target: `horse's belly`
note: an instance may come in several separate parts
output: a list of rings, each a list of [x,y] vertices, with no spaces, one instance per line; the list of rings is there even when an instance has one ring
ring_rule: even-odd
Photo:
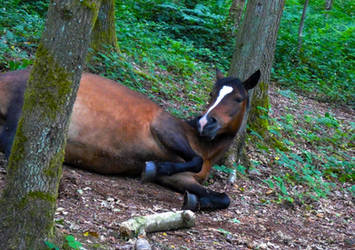
[[[69,128],[65,162],[78,167],[105,174],[119,174],[123,173],[132,174],[139,174],[144,167],[146,161],[157,160],[176,160],[173,155],[167,154],[164,148],[160,146],[152,136],[149,127],[141,125],[131,126],[120,125],[117,123],[115,127],[109,122],[99,122],[101,118],[96,118],[96,123],[93,120],[86,122],[77,119],[74,115],[70,124]],[[118,122],[125,124],[122,120]]]
[[[104,174],[139,174],[142,170],[144,166],[144,162],[140,160],[135,158],[122,156],[101,150],[101,149],[92,147],[68,140],[66,150],[65,163],[84,169]]]

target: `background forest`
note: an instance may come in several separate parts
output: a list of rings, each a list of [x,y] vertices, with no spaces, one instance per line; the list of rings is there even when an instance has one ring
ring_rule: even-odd
[[[309,2],[302,38],[302,46],[299,45],[298,31],[304,3],[304,0],[286,0],[278,37],[273,67],[269,113],[262,118],[269,122],[268,135],[273,143],[266,143],[258,131],[248,129],[247,148],[250,158],[250,166],[234,165],[239,179],[249,177],[255,181],[253,189],[259,187],[263,189],[264,196],[259,201],[264,204],[274,203],[287,204],[292,207],[296,204],[311,209],[319,199],[330,199],[336,196],[355,197],[354,148],[354,134],[355,124],[353,115],[355,106],[355,27],[354,19],[355,5],[353,0],[333,1],[332,9],[326,10],[324,0],[314,0]],[[145,94],[175,115],[181,117],[192,117],[204,108],[215,77],[214,67],[228,72],[234,47],[236,30],[230,14],[231,0],[205,0],[198,1],[152,0],[116,0],[116,30],[120,52],[96,55],[87,66],[87,70],[106,76]],[[45,21],[48,2],[40,0],[0,0],[0,72],[21,69],[32,64]],[[222,165],[217,165],[214,174],[226,179],[231,170]],[[210,178],[210,185],[215,181]],[[236,218],[234,223],[240,223]],[[227,231],[221,233],[228,235]]]
[[[153,71],[157,68],[170,72],[170,77],[189,80],[196,72],[215,66],[227,70],[230,64],[234,40],[233,22],[229,15],[230,0],[206,1],[166,1],[160,0],[148,1],[116,1],[117,36],[122,55],[106,55],[101,61],[107,75],[116,78],[126,79],[128,83],[134,81],[138,86],[151,77],[156,77]],[[354,2],[347,0],[334,2],[331,10],[325,10],[323,0],[311,1],[307,11],[302,48],[298,53],[298,39],[297,34],[304,1],[288,0],[282,17],[272,76],[279,85],[308,95],[314,98],[346,104],[354,105],[354,59]],[[48,1],[1,0],[0,39],[0,67],[2,71],[23,68],[30,64],[44,24]],[[134,73],[132,62],[143,65],[147,74]]]

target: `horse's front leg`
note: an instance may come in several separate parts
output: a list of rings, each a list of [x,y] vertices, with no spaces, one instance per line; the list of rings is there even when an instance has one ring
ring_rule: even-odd
[[[169,176],[178,173],[188,171],[198,173],[202,168],[203,160],[191,147],[186,135],[186,132],[181,124],[182,122],[166,114],[162,114],[160,117],[159,123],[152,123],[151,132],[157,143],[161,147],[170,154],[172,154],[183,160],[183,162],[173,162],[165,161],[167,162],[148,161],[142,173],[142,181],[152,181],[161,176]]]
[[[224,209],[228,207],[230,203],[229,197],[224,193],[216,192],[206,188],[199,183],[196,179],[194,173],[190,172],[185,172],[183,173],[178,173],[171,176],[160,176],[157,180],[158,183],[164,186],[167,186],[181,193],[185,193],[184,198],[184,203],[181,209],[194,211],[201,210],[209,210]]]

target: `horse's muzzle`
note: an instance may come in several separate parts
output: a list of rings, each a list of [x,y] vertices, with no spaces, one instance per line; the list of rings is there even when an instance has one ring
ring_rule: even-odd
[[[208,115],[207,119],[207,123],[203,126],[202,127],[199,119],[197,122],[197,128],[199,132],[200,136],[208,138],[209,140],[213,140],[216,136],[220,128],[219,122],[213,117],[209,117]]]

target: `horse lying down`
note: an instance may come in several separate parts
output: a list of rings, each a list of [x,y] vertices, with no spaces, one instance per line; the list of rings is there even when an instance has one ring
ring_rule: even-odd
[[[103,174],[141,174],[143,181],[152,181],[185,194],[184,199],[183,209],[200,210],[223,209],[229,207],[230,199],[226,194],[213,191],[208,189],[200,184],[208,177],[211,168],[226,151],[232,142],[241,125],[249,101],[248,90],[255,87],[260,77],[259,69],[245,81],[230,77],[225,78],[218,72],[217,77],[206,112],[190,121],[181,120],[171,115],[143,95],[113,81],[91,73],[83,73],[70,122],[64,163]],[[9,156],[23,102],[23,96],[30,69],[0,74],[0,150]]]

